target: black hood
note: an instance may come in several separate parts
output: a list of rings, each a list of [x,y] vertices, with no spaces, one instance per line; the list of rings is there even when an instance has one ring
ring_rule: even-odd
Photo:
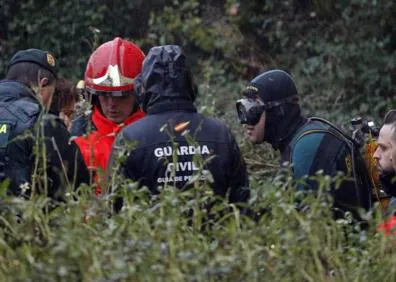
[[[193,82],[190,70],[186,64],[186,59],[180,47],[175,45],[165,45],[151,48],[143,63],[142,71],[136,82],[141,104],[144,111],[150,113],[154,108],[158,109],[160,105],[164,109],[177,109],[185,105],[191,107],[196,97],[196,93]]]
[[[291,104],[285,104],[272,109],[270,109],[266,112],[266,116],[265,133],[264,140],[271,144],[275,150],[279,150],[282,154],[298,130],[307,120],[306,118],[301,115],[301,111],[299,105]]]
[[[298,101],[298,92],[293,78],[286,72],[279,69],[275,69],[263,73],[254,78],[245,89],[244,95],[248,97],[259,97],[263,103],[274,102],[282,102],[277,106],[267,109],[266,114],[265,133],[264,140],[272,145],[275,150],[280,150],[282,154],[298,128],[304,124],[306,120],[301,114],[301,110]]]

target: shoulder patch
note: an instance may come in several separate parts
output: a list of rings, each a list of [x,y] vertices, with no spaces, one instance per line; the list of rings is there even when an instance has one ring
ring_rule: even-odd
[[[351,154],[348,154],[345,158],[345,163],[347,170],[347,174],[348,176],[352,175],[352,159]]]
[[[176,125],[175,125],[174,129],[176,132],[180,132],[186,129],[190,123],[190,121],[186,121],[188,122],[183,122]]]
[[[3,149],[7,147],[11,131],[11,129],[12,123],[10,122],[0,121],[0,149]]]

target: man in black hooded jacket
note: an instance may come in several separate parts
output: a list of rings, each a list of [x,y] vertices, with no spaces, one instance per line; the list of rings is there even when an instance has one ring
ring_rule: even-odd
[[[34,193],[41,193],[58,200],[63,199],[66,186],[71,184],[75,187],[82,183],[89,183],[89,175],[80,152],[75,144],[68,144],[70,135],[64,124],[59,117],[59,113],[50,111],[52,96],[55,89],[57,74],[55,64],[55,58],[48,52],[37,49],[29,49],[17,52],[11,59],[8,66],[7,79],[0,81],[0,182],[9,179],[9,194],[28,198],[34,187]]]
[[[228,195],[229,202],[246,202],[249,196],[248,181],[245,163],[238,146],[232,134],[228,128],[215,119],[205,117],[198,113],[193,103],[197,94],[192,79],[190,71],[186,64],[184,55],[178,46],[168,45],[152,48],[144,61],[140,78],[141,82],[140,97],[143,109],[148,114],[144,118],[125,128],[118,137],[113,148],[110,166],[114,166],[114,161],[119,151],[132,141],[136,146],[130,151],[126,160],[121,166],[121,172],[124,176],[140,182],[141,186],[146,186],[155,194],[160,192],[160,187],[167,185],[174,185],[181,189],[185,189],[196,180],[208,183],[213,189],[216,195],[224,196]]]

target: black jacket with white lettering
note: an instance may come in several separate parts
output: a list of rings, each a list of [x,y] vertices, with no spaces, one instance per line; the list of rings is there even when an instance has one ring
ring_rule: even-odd
[[[144,62],[141,77],[144,91],[143,98],[143,107],[146,111],[147,116],[127,127],[119,134],[113,148],[110,166],[114,167],[117,156],[126,154],[122,151],[129,147],[128,156],[121,166],[121,172],[124,176],[140,182],[141,186],[146,186],[154,193],[158,193],[163,185],[175,185],[181,189],[186,189],[195,181],[206,182],[212,187],[216,195],[227,196],[230,202],[242,202],[247,201],[249,194],[248,181],[245,163],[238,146],[232,134],[228,128],[217,120],[198,114],[193,104],[195,97],[191,79],[184,65],[184,56],[179,49],[174,46],[162,46],[151,49]]]
[[[126,177],[139,181],[141,185],[148,186],[153,193],[159,192],[158,187],[167,184],[174,185],[180,188],[185,188],[187,183],[195,176],[203,181],[211,182],[207,170],[213,177],[213,183],[210,183],[216,194],[224,196],[229,192],[229,202],[247,201],[249,193],[247,189],[248,184],[245,163],[233,136],[228,128],[214,119],[198,114],[192,104],[185,103],[179,104],[177,110],[160,109],[156,110],[150,109],[147,116],[124,129],[119,136],[113,149],[112,160],[116,156],[117,152],[129,146],[133,147],[122,167],[122,172]]]
[[[47,195],[58,200],[63,198],[67,183],[76,187],[82,182],[89,183],[89,174],[79,150],[74,143],[68,144],[70,135],[64,124],[55,113],[43,114],[41,107],[32,89],[16,81],[0,81],[0,181],[8,178],[10,180],[9,193],[16,195],[26,197],[31,193],[32,176],[35,177],[36,188],[47,191]]]

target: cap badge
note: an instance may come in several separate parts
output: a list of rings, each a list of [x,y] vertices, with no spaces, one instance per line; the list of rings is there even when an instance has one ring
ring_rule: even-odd
[[[47,53],[47,61],[50,66],[55,67],[55,59],[51,54]]]

